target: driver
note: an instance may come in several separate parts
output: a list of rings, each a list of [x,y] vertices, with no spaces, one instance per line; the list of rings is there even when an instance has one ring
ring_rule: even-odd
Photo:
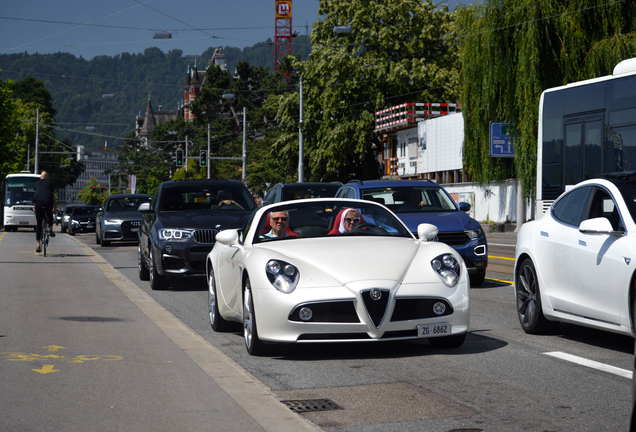
[[[420,191],[416,189],[411,189],[409,196],[409,200],[400,206],[399,211],[412,211],[419,210],[428,205],[426,201],[422,199],[422,196]]]
[[[286,230],[289,224],[289,213],[286,211],[280,211],[278,212],[271,212],[269,216],[270,220],[271,231],[267,233],[262,235],[262,237],[271,238],[282,238],[288,236]]]
[[[219,200],[218,207],[220,207],[226,205],[234,205],[238,207],[242,210],[244,210],[244,207],[239,204],[233,199],[233,195],[231,191],[229,190],[222,190],[219,194]]]
[[[344,212],[340,222],[339,231],[341,233],[349,233],[359,225],[361,219],[360,215],[357,210],[353,209],[354,208],[349,208]]]

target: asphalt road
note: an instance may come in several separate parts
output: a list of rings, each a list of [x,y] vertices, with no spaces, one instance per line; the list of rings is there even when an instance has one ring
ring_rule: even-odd
[[[633,339],[570,325],[562,325],[557,334],[546,336],[528,336],[521,330],[516,316],[513,286],[500,281],[511,281],[514,234],[503,233],[489,237],[489,270],[485,285],[471,290],[471,326],[466,342],[460,349],[447,351],[430,347],[429,342],[303,345],[277,348],[267,357],[250,357],[245,351],[240,328],[228,333],[215,333],[210,328],[207,316],[207,289],[204,277],[189,277],[174,281],[169,291],[155,292],[137,278],[136,244],[126,244],[103,247],[96,245],[92,234],[79,234],[74,239],[89,246],[116,270],[140,287],[182,322],[204,338],[265,385],[281,400],[328,399],[345,409],[301,414],[315,424],[328,431],[604,431],[628,430],[631,395],[631,367],[633,356]],[[131,386],[146,385],[140,380]],[[68,284],[74,279],[68,274]],[[95,270],[97,278],[101,270]]]
[[[302,414],[310,420],[328,431],[435,431],[468,430],[499,431],[626,431],[630,412],[633,339],[565,324],[557,334],[548,336],[527,336],[521,329],[516,316],[512,272],[516,237],[514,233],[494,233],[489,236],[489,269],[486,283],[481,287],[472,289],[471,331],[464,346],[457,350],[446,351],[433,348],[426,342],[379,344],[349,344],[301,345],[276,349],[269,357],[256,358],[246,354],[239,328],[230,333],[215,333],[210,328],[207,316],[207,289],[204,277],[190,277],[174,281],[170,291],[152,293],[147,282],[137,281],[136,245],[114,246],[101,249],[90,235],[79,237],[181,320],[260,380],[281,399],[298,400],[328,398],[345,409]],[[593,367],[581,364],[591,361]]]

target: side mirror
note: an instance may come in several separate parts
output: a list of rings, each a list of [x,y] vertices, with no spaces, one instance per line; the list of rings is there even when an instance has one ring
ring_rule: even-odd
[[[588,219],[582,222],[579,227],[579,231],[583,234],[590,235],[612,235],[623,236],[625,232],[619,231],[614,231],[613,227],[608,219],[604,217],[597,217],[599,218]]]
[[[237,229],[227,229],[220,232],[216,235],[216,242],[226,245],[230,246],[239,244],[239,233]]]
[[[468,203],[464,202],[460,202],[458,206],[459,206],[460,211],[467,212],[471,209],[471,205]]]
[[[437,227],[434,225],[426,223],[418,224],[417,230],[418,236],[421,241],[428,241],[433,240],[437,236],[439,231]]]
[[[152,213],[152,210],[149,202],[146,202],[139,205],[138,210],[141,213],[146,213],[144,214],[151,213]]]

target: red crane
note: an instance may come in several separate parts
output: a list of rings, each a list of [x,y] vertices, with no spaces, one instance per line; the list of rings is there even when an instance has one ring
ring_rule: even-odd
[[[275,26],[275,70],[277,71],[280,64],[285,56],[292,53],[292,38],[296,36],[296,34],[292,34],[292,0],[275,0],[276,7]]]

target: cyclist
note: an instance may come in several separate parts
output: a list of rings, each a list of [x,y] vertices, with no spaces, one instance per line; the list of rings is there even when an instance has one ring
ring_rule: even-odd
[[[48,174],[46,171],[42,171],[40,178],[35,184],[34,203],[34,209],[36,216],[36,220],[37,224],[36,229],[36,233],[37,247],[36,252],[41,252],[41,239],[43,218],[45,212],[47,213],[50,227],[50,237],[56,237],[52,227],[53,219],[53,211],[56,211],[56,202],[54,192],[54,185],[48,178]]]

